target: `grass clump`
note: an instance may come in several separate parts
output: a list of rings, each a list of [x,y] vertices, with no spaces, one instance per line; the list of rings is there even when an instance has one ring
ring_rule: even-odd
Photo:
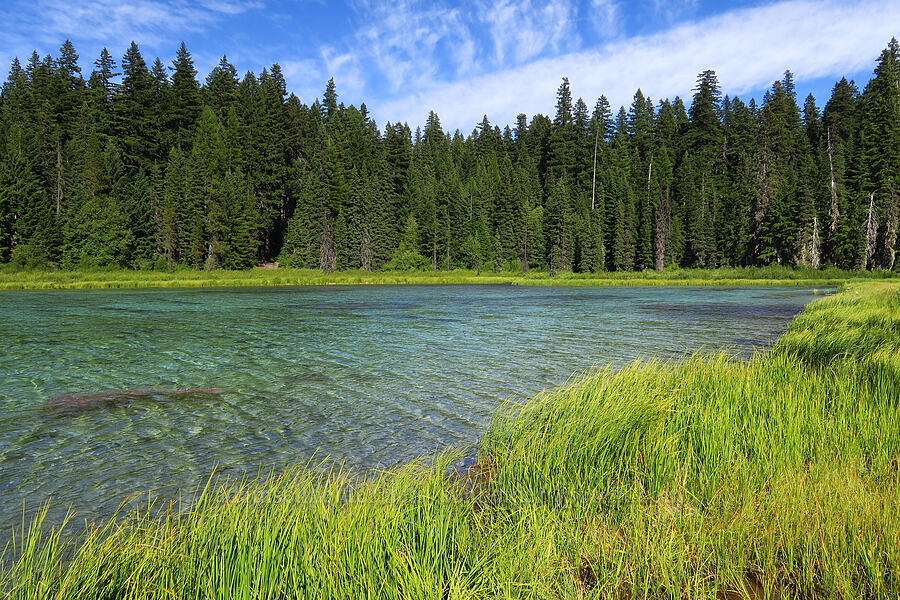
[[[640,362],[617,372],[604,369],[500,413],[478,447],[478,462],[463,474],[451,468],[451,455],[368,476],[305,466],[279,476],[237,485],[212,482],[187,509],[127,515],[90,529],[76,546],[61,542],[58,528],[45,531],[38,520],[17,548],[8,552],[0,586],[10,598],[723,598],[897,598],[900,594],[900,416],[897,339],[899,285],[856,284],[810,305],[771,352],[744,362],[721,356],[697,356],[679,363]]]
[[[886,377],[897,381],[900,377],[900,287],[886,283],[872,283],[866,286],[851,286],[842,293],[811,304],[793,323],[789,331],[778,341],[776,352],[794,354],[810,365],[825,366],[837,360],[849,361],[867,369],[873,369],[872,378]]]

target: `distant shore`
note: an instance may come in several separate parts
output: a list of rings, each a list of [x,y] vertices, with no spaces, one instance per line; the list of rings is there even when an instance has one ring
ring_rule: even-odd
[[[556,286],[682,286],[693,285],[716,286],[833,286],[848,282],[893,279],[900,279],[900,273],[887,271],[850,271],[835,269],[819,270],[772,266],[760,267],[704,269],[673,269],[664,271],[576,273],[561,273],[553,277],[546,271],[532,271],[528,273],[475,271],[471,270],[431,271],[395,271],[373,272],[358,270],[342,271],[326,274],[319,270],[283,268],[257,268],[241,271],[216,270],[212,271],[196,270],[156,271],[118,270],[78,271],[16,271],[0,269],[0,290],[164,288],[181,287],[223,287],[309,285],[485,284],[537,285]]]

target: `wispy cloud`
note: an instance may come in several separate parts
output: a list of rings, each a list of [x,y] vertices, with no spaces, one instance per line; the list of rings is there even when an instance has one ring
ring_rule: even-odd
[[[610,38],[618,36],[622,33],[622,21],[621,6],[617,0],[591,0],[589,19],[593,26],[595,32],[602,38]]]
[[[603,93],[615,104],[629,104],[637,87],[654,99],[690,95],[697,72],[709,68],[716,69],[726,94],[744,94],[765,88],[787,68],[793,69],[798,83],[825,76],[836,78],[871,68],[875,57],[900,24],[900,4],[895,0],[784,0],[738,9],[699,17],[701,0],[346,0],[346,6],[331,0],[0,0],[0,60],[27,56],[32,48],[53,53],[63,39],[72,38],[84,56],[94,56],[102,45],[119,54],[133,38],[144,48],[171,56],[178,42],[185,38],[203,77],[225,51],[241,72],[280,62],[290,89],[308,103],[320,94],[328,77],[334,77],[343,102],[365,102],[378,120],[422,122],[430,109],[438,111],[445,126],[468,131],[487,113],[493,123],[512,123],[517,113],[552,112],[561,76],[568,76],[575,92],[590,103]],[[313,17],[322,14],[326,27],[317,30]],[[246,24],[256,18],[255,28]]]
[[[494,122],[511,122],[520,111],[531,115],[552,110],[561,76],[569,76],[576,95],[583,95],[590,102],[605,93],[614,104],[628,104],[638,86],[654,99],[690,95],[697,72],[711,67],[717,71],[725,93],[740,94],[764,88],[790,67],[799,81],[828,75],[836,77],[870,67],[878,53],[895,32],[900,19],[900,4],[892,0],[870,0],[859,3],[818,2],[799,0],[740,10],[673,27],[658,34],[616,40],[591,50],[564,53],[510,68],[499,69],[477,77],[448,82],[433,82],[409,93],[370,103],[377,118],[393,120],[422,118],[430,108],[437,111],[445,125],[468,130],[486,111]]]
[[[694,12],[698,6],[698,0],[651,0],[654,19],[672,23]]]
[[[78,2],[67,0],[9,0],[0,10],[0,34],[5,43],[0,52],[23,54],[37,47],[46,51],[54,50],[63,40],[76,38],[82,41],[94,42],[120,50],[133,40],[143,46],[158,47],[165,44],[174,45],[185,35],[200,32],[224,18],[263,8],[264,4],[258,0],[128,0],[89,0]]]
[[[480,6],[479,14],[484,15],[482,20],[487,24],[492,39],[497,63],[502,64],[510,54],[513,62],[518,63],[531,59],[549,48],[557,50],[564,44],[570,49],[577,47],[581,41],[575,26],[577,7],[567,0],[553,0],[544,3],[534,2],[530,0],[501,0],[494,2],[486,2]]]
[[[200,0],[199,4],[211,12],[232,15],[240,14],[248,10],[256,9],[260,9],[264,7],[263,2],[255,0],[249,0],[245,1],[237,0]]]
[[[367,69],[380,75],[393,92],[426,84],[439,77],[445,68],[459,77],[470,70],[475,54],[474,45],[469,28],[460,9],[439,5],[422,5],[406,0],[397,2],[382,0],[367,0],[358,7],[365,23],[353,36],[353,47],[349,52],[354,62],[365,64]]]

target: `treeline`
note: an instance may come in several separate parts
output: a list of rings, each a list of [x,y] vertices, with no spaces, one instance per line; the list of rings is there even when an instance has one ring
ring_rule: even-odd
[[[24,267],[245,268],[264,262],[331,270],[400,268],[585,271],[778,264],[890,269],[895,266],[900,195],[900,45],[894,38],[879,57],[874,75],[861,93],[853,82],[841,79],[821,112],[811,95],[799,106],[790,71],[772,85],[760,105],[722,96],[715,71],[700,73],[689,108],[680,98],[655,103],[637,91],[630,106],[615,112],[602,95],[593,107],[573,98],[567,78],[560,85],[553,117],[519,115],[514,128],[493,126],[486,116],[469,135],[445,132],[433,111],[422,129],[389,122],[380,130],[365,108],[340,103],[332,80],[321,98],[308,106],[287,91],[279,65],[240,77],[225,57],[200,85],[191,56],[182,43],[170,68],[157,59],[150,67],[133,42],[119,64],[104,49],[86,80],[71,42],[64,42],[57,57],[33,55],[24,67],[15,59],[0,95],[0,260]]]

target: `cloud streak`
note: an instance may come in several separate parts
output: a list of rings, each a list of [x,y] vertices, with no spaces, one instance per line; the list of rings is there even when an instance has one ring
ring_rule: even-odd
[[[64,39],[76,39],[82,42],[94,42],[100,46],[108,46],[116,54],[134,40],[141,46],[158,47],[164,44],[173,46],[186,35],[195,34],[224,19],[265,7],[261,0],[148,0],[93,0],[78,2],[63,0],[12,0],[0,9],[0,34],[4,39],[6,47],[0,48],[0,52],[19,55],[23,58],[37,46],[45,52],[55,51]]]
[[[671,28],[660,33],[612,41],[594,49],[561,54],[451,82],[433,82],[407,95],[383,98],[380,102],[371,102],[376,117],[385,120],[417,119],[433,108],[446,126],[470,130],[486,110],[494,123],[512,122],[519,111],[532,115],[553,110],[555,93],[562,76],[568,76],[575,92],[590,103],[604,93],[614,105],[629,104],[637,87],[654,99],[690,95],[697,73],[708,68],[716,69],[724,91],[733,95],[763,89],[790,67],[798,82],[824,76],[839,76],[873,66],[873,61],[900,24],[900,2],[871,0],[853,4],[797,0],[739,10]]]
[[[579,45],[579,39],[574,22],[577,9],[567,0],[552,0],[544,4],[527,0],[502,0],[495,2],[487,2],[480,6],[480,14],[484,15],[483,20],[488,26],[493,43],[496,62],[503,65],[508,54],[518,63],[528,60],[540,54],[547,48],[558,49],[564,42],[570,45]]]
[[[552,112],[561,76],[569,77],[575,95],[584,97],[589,105],[602,93],[616,106],[629,104],[637,87],[654,99],[690,96],[697,72],[715,68],[726,94],[758,93],[790,67],[799,82],[867,71],[900,22],[900,4],[894,0],[786,0],[710,15],[700,18],[702,0],[454,0],[348,0],[348,6],[318,0],[80,0],[8,0],[0,5],[0,59],[27,58],[33,48],[54,54],[61,41],[70,37],[86,58],[82,63],[85,73],[103,45],[119,56],[133,39],[144,49],[170,54],[184,38],[203,77],[225,51],[241,73],[280,62],[290,88],[307,103],[319,96],[328,78],[333,76],[344,103],[366,102],[377,121],[423,123],[429,110],[437,110],[445,127],[470,131],[486,112],[493,123],[512,123],[518,113]]]

